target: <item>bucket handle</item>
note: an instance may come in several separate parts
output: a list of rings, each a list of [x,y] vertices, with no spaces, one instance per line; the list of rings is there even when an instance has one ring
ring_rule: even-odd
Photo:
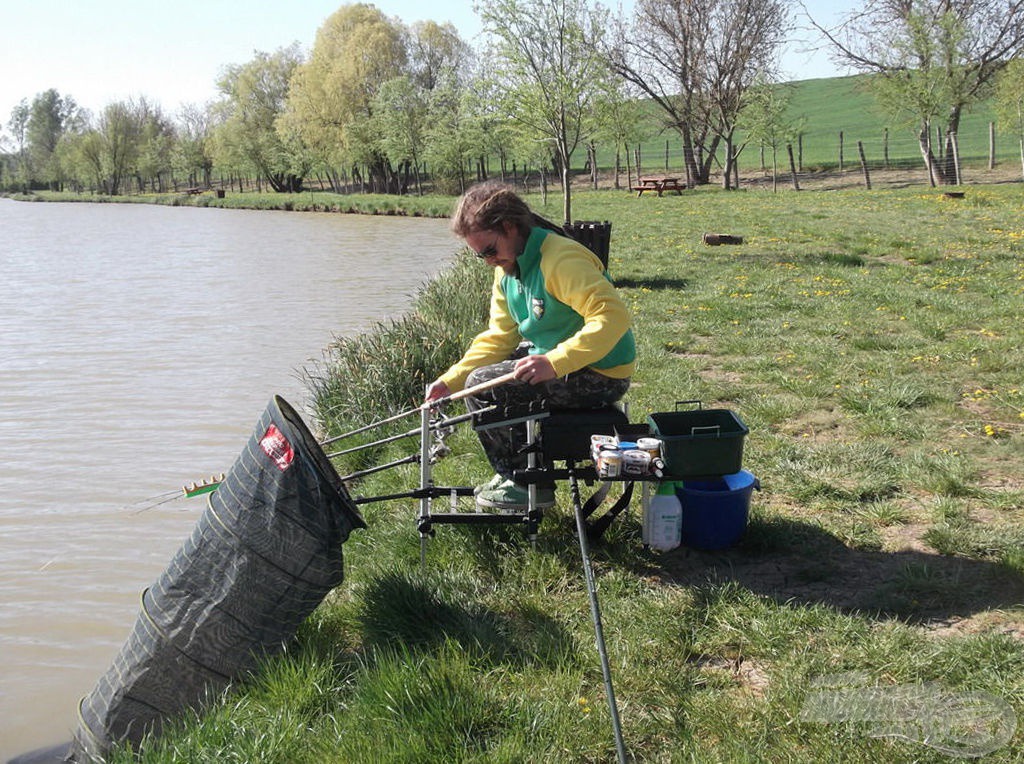
[[[691,399],[689,400],[675,401],[675,409],[678,413],[680,405],[686,405],[695,406],[697,410],[702,409],[702,401],[699,399]]]
[[[721,431],[721,425],[709,425],[707,426],[697,426],[691,427],[691,436],[713,434],[720,435]]]

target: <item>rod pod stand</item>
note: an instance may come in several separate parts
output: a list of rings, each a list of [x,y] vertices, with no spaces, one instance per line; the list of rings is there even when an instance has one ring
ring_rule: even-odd
[[[618,709],[613,687],[610,667],[606,649],[595,581],[591,564],[587,536],[586,520],[583,513],[579,486],[576,474],[574,461],[567,461],[571,494],[581,555],[595,633],[595,640],[600,659],[619,764],[628,764]]]
[[[420,446],[420,486],[424,494],[420,499],[420,527],[424,528],[423,524],[431,515],[431,496],[428,490],[433,484],[429,442],[431,409],[427,407],[421,407],[420,412],[421,425]],[[426,563],[427,540],[430,532],[420,530],[420,560],[421,570],[425,569]]]

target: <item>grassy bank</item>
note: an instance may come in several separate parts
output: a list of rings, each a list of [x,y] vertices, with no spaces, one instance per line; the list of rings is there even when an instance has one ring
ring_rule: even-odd
[[[218,208],[314,212],[324,212],[429,217],[446,217],[450,210],[451,198],[441,196],[399,196],[380,194],[366,194],[344,195],[320,191],[297,193],[266,193],[225,191],[224,196],[218,196],[213,189],[198,194],[178,193],[149,193],[112,196],[99,194],[68,192],[36,191],[25,194],[12,194],[10,198],[21,201],[30,201],[100,203],[129,203]]]
[[[950,754],[991,752],[988,761],[1021,761],[1024,714],[1024,411],[1020,349],[1024,344],[1024,187],[969,187],[961,200],[930,190],[813,193],[701,192],[642,199],[608,191],[576,196],[578,217],[613,221],[611,269],[635,316],[641,363],[628,398],[635,421],[689,398],[735,410],[749,426],[744,465],[761,479],[747,534],[736,548],[716,554],[681,549],[661,555],[642,548],[636,511],[617,521],[593,551],[606,637],[628,750],[637,761],[945,761]],[[148,745],[142,761],[351,762],[612,761],[613,743],[567,495],[562,487],[534,552],[518,532],[439,527],[421,571],[413,502],[367,504],[367,528],[345,545],[347,580],[317,611],[285,654],[188,726]],[[340,343],[328,354],[332,367],[310,375],[324,426],[333,433],[416,403],[424,381],[448,364],[482,322],[484,267],[468,258],[430,287],[409,317]],[[469,484],[489,476],[472,432],[458,430],[435,474],[441,484]],[[816,693],[850,688],[888,700],[850,720],[815,721],[806,713]],[[416,467],[400,467],[366,479],[355,492],[373,496],[416,485]],[[339,464],[340,472],[410,453],[406,442]],[[741,234],[742,246],[706,247],[703,232]],[[558,218],[560,200],[553,196],[547,209],[531,198],[543,214]]]

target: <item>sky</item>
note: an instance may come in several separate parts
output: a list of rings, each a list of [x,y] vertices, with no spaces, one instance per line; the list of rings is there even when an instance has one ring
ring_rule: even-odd
[[[5,127],[16,104],[52,88],[95,113],[111,102],[144,96],[173,116],[183,104],[202,104],[216,96],[216,81],[224,66],[249,62],[256,50],[270,52],[296,41],[308,51],[321,24],[346,1],[335,0],[0,0],[0,126]],[[452,23],[471,44],[480,33],[481,25],[473,10],[474,0],[443,0],[435,4],[417,0],[377,0],[372,4],[407,24],[422,20]],[[807,52],[813,37],[798,17],[798,28],[781,64],[788,80],[809,79],[851,73],[834,68],[824,51]],[[856,5],[855,0],[805,0],[804,5],[815,19],[827,25]],[[624,0],[627,13],[633,0]],[[617,0],[605,3],[617,7]]]

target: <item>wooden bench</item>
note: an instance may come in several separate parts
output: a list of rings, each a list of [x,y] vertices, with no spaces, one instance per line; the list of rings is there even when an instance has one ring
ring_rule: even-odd
[[[639,198],[646,191],[655,191],[659,197],[666,191],[675,191],[679,196],[686,187],[686,183],[681,183],[679,177],[669,176],[645,176],[637,178],[637,184],[630,189],[636,191]]]
[[[189,195],[197,195],[202,193],[206,190],[198,187],[184,188],[184,192]]]

